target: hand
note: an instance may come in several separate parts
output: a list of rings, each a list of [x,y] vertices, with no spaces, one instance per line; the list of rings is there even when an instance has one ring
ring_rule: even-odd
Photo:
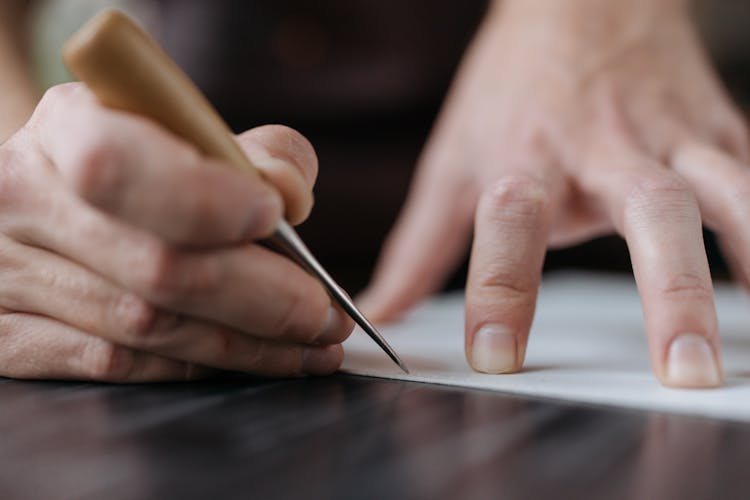
[[[377,320],[391,320],[438,287],[463,253],[475,228],[466,296],[466,350],[468,360],[477,371],[494,373],[518,371],[522,365],[546,248],[569,246],[613,231],[626,238],[641,299],[653,369],[664,385],[704,387],[720,385],[723,378],[711,279],[702,237],[702,221],[720,234],[746,282],[750,272],[750,179],[747,128],[721,87],[697,41],[683,1],[636,0],[632,2],[511,0],[492,10],[468,54],[425,151],[404,210],[384,249],[373,283],[361,305]]]
[[[278,190],[219,162],[203,158],[194,149],[145,119],[102,108],[81,84],[68,84],[49,90],[25,127],[0,148],[0,274],[0,375],[23,378],[73,378],[123,382],[194,378],[216,369],[276,376],[329,374],[337,369],[344,356],[340,345],[354,325],[334,306],[321,285],[289,260],[253,242],[271,235],[286,205],[290,222],[297,223],[304,219],[313,205],[311,191],[317,172],[317,160],[311,145],[297,133],[282,126],[266,126],[251,130],[237,138],[249,156]]]

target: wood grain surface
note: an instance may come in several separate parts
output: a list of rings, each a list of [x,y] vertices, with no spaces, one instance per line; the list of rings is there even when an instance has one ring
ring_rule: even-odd
[[[750,427],[733,423],[662,414],[599,408],[413,383],[384,381],[340,375],[321,379],[281,381],[235,378],[198,383],[118,386],[112,384],[0,381],[0,499],[278,499],[399,499],[586,498],[639,499],[748,498],[750,482],[746,469],[750,455]]]

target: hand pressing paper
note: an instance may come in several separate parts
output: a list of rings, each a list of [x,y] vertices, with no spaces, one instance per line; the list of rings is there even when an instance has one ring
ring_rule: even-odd
[[[727,285],[716,286],[716,302],[720,324],[726,381],[723,388],[704,390],[669,389],[659,385],[650,368],[639,299],[633,279],[585,274],[558,274],[547,278],[542,285],[523,370],[516,374],[490,375],[473,372],[465,360],[463,345],[463,295],[457,294],[434,298],[416,310],[400,324],[385,327],[381,330],[408,365],[411,375],[404,374],[360,331],[356,331],[345,344],[346,355],[343,372],[383,378],[424,382],[607,405],[675,412],[750,422],[750,301],[740,289]]]

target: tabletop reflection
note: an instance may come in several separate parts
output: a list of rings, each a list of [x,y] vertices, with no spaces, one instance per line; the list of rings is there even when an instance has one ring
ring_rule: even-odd
[[[212,498],[570,498],[741,498],[750,484],[742,470],[750,455],[750,428],[744,425],[679,416],[585,406],[420,384],[375,380],[341,375],[323,379],[283,381],[236,378],[193,384],[122,386],[0,380],[0,495],[4,498]]]

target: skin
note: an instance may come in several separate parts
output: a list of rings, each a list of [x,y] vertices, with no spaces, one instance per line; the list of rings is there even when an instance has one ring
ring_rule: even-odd
[[[743,282],[748,282],[748,146],[746,125],[725,94],[706,59],[681,0],[559,0],[509,0],[494,4],[464,61],[424,153],[404,212],[390,237],[363,305],[377,321],[396,318],[438,287],[474,239],[466,299],[466,353],[473,368],[493,374],[521,369],[546,248],[568,246],[612,231],[623,236],[629,247],[642,303],[653,368],[662,383],[679,387],[720,386],[722,374],[711,280],[701,234],[703,222],[720,234]],[[101,109],[81,86],[67,85],[47,93],[29,122],[0,148],[0,270],[5,276],[0,302],[0,376],[136,381],[192,378],[220,368],[270,375],[325,374],[341,364],[341,343],[353,325],[332,307],[321,286],[285,259],[254,243],[270,233],[282,212],[297,223],[310,211],[316,167],[313,148],[289,128],[262,127],[237,138],[271,183],[250,180],[200,155],[146,120]],[[0,82],[4,96],[23,95],[23,67],[18,63],[16,77]],[[16,130],[10,115],[0,114],[7,130]],[[6,32],[0,49],[10,47]]]
[[[277,187],[242,174],[221,163],[203,158],[196,150],[146,119],[102,108],[83,85],[76,83],[54,87],[44,96],[28,123],[0,148],[0,270],[4,277],[0,300],[0,375],[24,378],[67,378],[126,382],[187,379],[203,376],[215,370],[232,370],[270,376],[324,375],[336,371],[343,358],[341,343],[353,329],[353,323],[334,306],[321,285],[287,259],[256,243],[272,233],[286,205],[298,207],[292,223],[304,219],[312,206],[311,190],[317,173],[317,158],[310,144],[299,134],[281,125],[255,128],[237,138],[250,157]]]
[[[419,163],[408,201],[386,244],[369,291],[362,297],[362,306],[377,321],[392,321],[438,287],[473,241],[466,293],[465,342],[468,361],[479,371],[494,373],[520,371],[532,321],[546,248],[560,248],[613,232],[626,239],[642,304],[653,370],[663,384],[680,387],[711,387],[720,385],[723,377],[711,278],[701,235],[702,222],[718,233],[744,282],[750,271],[748,141],[746,124],[727,97],[698,42],[684,2],[675,0],[614,2],[595,0],[512,0],[494,6],[469,51]]]

